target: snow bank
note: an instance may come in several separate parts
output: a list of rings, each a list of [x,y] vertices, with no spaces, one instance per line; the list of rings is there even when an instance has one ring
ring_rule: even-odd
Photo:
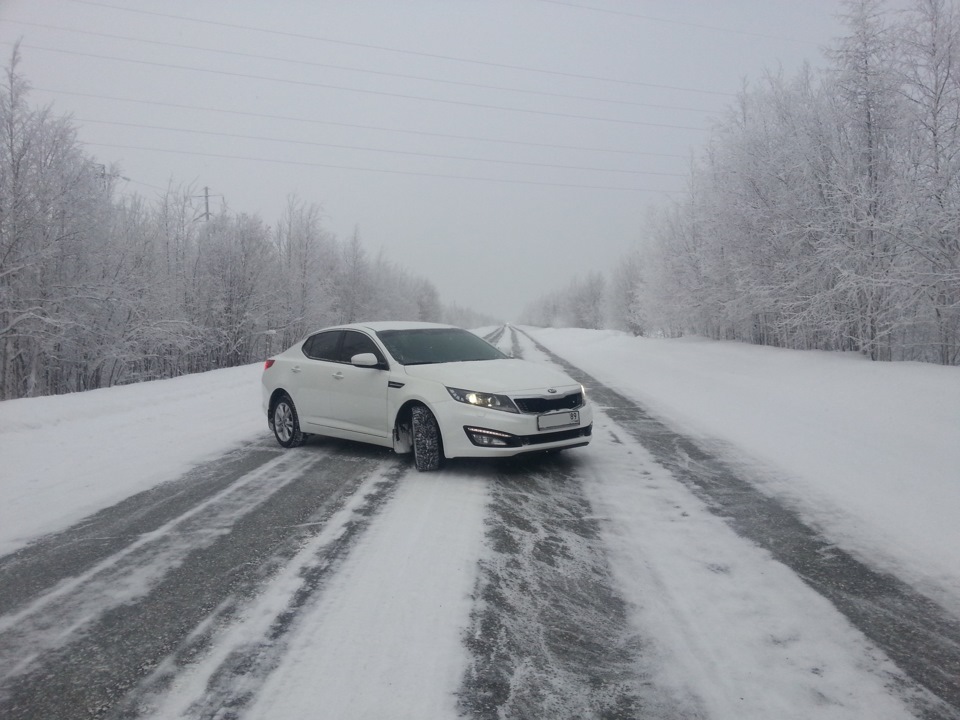
[[[260,407],[260,378],[262,363],[164,380],[58,396],[0,402],[0,555],[9,553],[39,535],[60,530],[94,512],[179,475],[266,431],[266,422]]]

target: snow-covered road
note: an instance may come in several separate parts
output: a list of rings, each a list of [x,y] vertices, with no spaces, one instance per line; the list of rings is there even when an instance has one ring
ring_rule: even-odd
[[[757,492],[756,466],[671,430],[619,391],[589,377],[589,392],[598,410],[590,448],[500,463],[454,461],[438,474],[418,474],[407,461],[380,449],[315,438],[298,450],[282,452],[246,412],[238,413],[236,442],[190,470],[181,470],[186,452],[167,482],[143,481],[162,474],[159,460],[138,470],[125,435],[129,460],[100,472],[132,474],[126,495],[117,482],[85,511],[45,508],[49,534],[39,536],[26,518],[0,539],[16,549],[0,559],[0,716],[7,718],[455,718],[959,718],[960,714],[960,631],[956,617],[903,582],[846,552],[774,497]],[[509,328],[494,337],[501,347],[533,360],[561,363],[528,335]],[[161,390],[145,410],[156,426],[182,411],[194,392],[185,387],[164,404]],[[105,404],[129,416],[146,403],[124,401],[121,388]],[[0,413],[0,435],[28,431],[25,412],[19,424]],[[14,483],[23,508],[37,495],[28,477]],[[224,384],[223,397],[257,375],[252,369]],[[92,420],[123,431],[124,422],[105,410]],[[175,432],[166,426],[160,435],[169,449],[177,445]],[[209,383],[209,403],[217,403],[216,383]]]

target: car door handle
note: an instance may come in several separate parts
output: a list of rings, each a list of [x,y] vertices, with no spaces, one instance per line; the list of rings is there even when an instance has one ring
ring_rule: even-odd
[[[291,372],[293,373],[297,373],[301,372],[301,368],[298,366],[294,366],[291,368]]]
[[[338,380],[343,380],[344,376],[342,372],[338,371],[337,373],[333,374],[333,377]]]

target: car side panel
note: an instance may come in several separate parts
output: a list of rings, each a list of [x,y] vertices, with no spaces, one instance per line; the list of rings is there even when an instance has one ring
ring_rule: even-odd
[[[291,394],[296,405],[305,430],[310,431],[310,426],[328,426],[334,421],[335,415],[330,399],[336,381],[334,376],[341,366],[336,363],[303,357],[291,365],[290,372]]]
[[[389,438],[392,428],[388,425],[387,410],[388,372],[379,369],[356,367],[352,365],[340,363],[336,367],[332,375],[333,380],[326,400],[329,406],[328,419],[329,426],[384,438]]]

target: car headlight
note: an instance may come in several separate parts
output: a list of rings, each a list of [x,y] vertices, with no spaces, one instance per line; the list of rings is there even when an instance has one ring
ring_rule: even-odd
[[[450,394],[456,401],[475,406],[515,413],[520,411],[509,397],[497,394],[478,392],[448,387],[447,389]]]

